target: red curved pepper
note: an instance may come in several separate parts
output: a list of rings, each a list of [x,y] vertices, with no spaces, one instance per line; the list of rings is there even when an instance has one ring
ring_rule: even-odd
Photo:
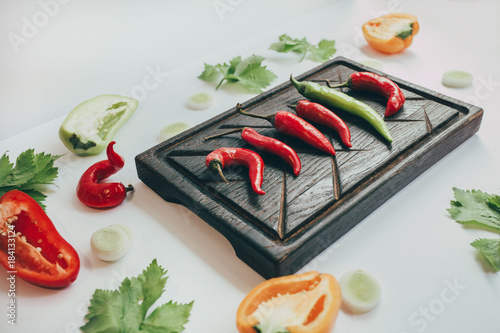
[[[108,159],[96,163],[89,168],[82,176],[77,187],[77,195],[80,201],[89,207],[98,208],[109,208],[114,207],[122,203],[126,196],[127,192],[133,191],[132,185],[125,186],[121,183],[116,182],[110,183],[99,183],[103,180],[114,174],[123,168],[124,164],[124,159],[113,150],[114,140],[107,145],[107,155]]]
[[[60,235],[51,221],[39,204],[26,193],[16,190],[11,190],[3,195],[0,199],[0,262],[7,270],[8,280],[18,277],[38,286],[50,288],[60,288],[68,286],[76,280],[80,267],[80,259],[74,248]]]
[[[246,127],[242,128],[239,128],[205,138],[206,140],[218,137],[224,135],[237,132],[241,132],[241,138],[248,143],[258,149],[269,153],[277,155],[290,165],[293,169],[294,174],[298,176],[301,169],[301,162],[299,157],[295,151],[291,147],[280,141],[271,137],[262,135],[250,127]]]
[[[388,98],[385,114],[385,118],[391,116],[398,112],[405,102],[405,96],[397,84],[389,79],[370,72],[357,72],[352,74],[346,82],[338,85],[328,85],[332,88],[343,87],[348,87],[354,90],[366,90],[374,92]]]
[[[334,129],[339,135],[341,139],[343,144],[348,147],[352,147],[350,130],[349,129],[343,120],[330,110],[322,105],[317,103],[311,102],[307,100],[300,100],[295,107],[297,115],[302,118],[308,120],[321,124]]]
[[[264,163],[260,155],[250,150],[243,148],[228,148],[224,147],[215,150],[206,156],[206,165],[210,170],[218,172],[221,177],[226,183],[228,182],[225,178],[222,172],[222,169],[227,166],[238,165],[245,165],[249,170],[249,176],[252,188],[255,193],[262,195],[266,193],[261,188],[263,180],[264,167]]]
[[[265,119],[271,122],[277,131],[287,135],[293,136],[318,149],[331,155],[335,155],[335,151],[329,140],[317,129],[312,125],[303,119],[292,113],[284,111],[279,111],[274,114],[267,116],[249,113],[242,110],[242,106],[238,102],[237,107],[239,113],[248,116]]]

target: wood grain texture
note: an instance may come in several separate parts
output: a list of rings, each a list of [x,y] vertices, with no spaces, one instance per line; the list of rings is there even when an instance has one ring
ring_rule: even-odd
[[[268,121],[241,115],[233,108],[208,121],[201,124],[136,156],[137,171],[141,180],[167,201],[183,204],[221,233],[230,241],[238,256],[261,275],[268,278],[294,273],[423,172],[474,134],[479,129],[483,111],[479,108],[374,70],[342,57],[338,57],[298,77],[299,80],[326,80],[336,83],[346,80],[351,73],[359,71],[371,71],[389,78],[398,84],[405,94],[407,100],[399,113],[385,120],[395,141],[389,145],[364,121],[338,110],[332,110],[344,119],[352,132],[352,149],[345,148],[335,132],[319,124],[315,124],[334,145],[337,155],[333,157],[316,150],[296,139],[279,134]],[[263,188],[267,194],[260,196],[252,192],[248,179],[248,170],[244,167],[234,167],[223,170],[229,183],[222,182],[218,175],[205,168],[205,156],[219,147],[241,147],[255,150],[261,154],[265,163]],[[290,166],[276,156],[258,151],[241,140],[240,132],[210,140],[203,140],[208,136],[224,132],[231,128],[250,126],[262,134],[282,140],[296,150],[302,162],[302,170],[300,176],[294,176]],[[250,112],[266,115],[282,110],[293,111],[286,106],[303,98],[288,81],[242,104]],[[364,92],[354,92],[345,87],[344,92],[368,104],[380,114],[384,115],[386,100],[376,94]]]

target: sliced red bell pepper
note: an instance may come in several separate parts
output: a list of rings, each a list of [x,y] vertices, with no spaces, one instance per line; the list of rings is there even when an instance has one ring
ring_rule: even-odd
[[[75,250],[58,232],[52,222],[37,202],[25,193],[17,190],[13,190],[4,194],[0,199],[0,263],[7,269],[8,273],[12,274],[38,286],[50,288],[59,288],[69,286],[77,277],[80,267],[79,256]]]

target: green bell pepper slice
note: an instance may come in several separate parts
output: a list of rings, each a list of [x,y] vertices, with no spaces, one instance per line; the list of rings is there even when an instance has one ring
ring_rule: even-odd
[[[114,135],[118,130],[132,115],[138,107],[138,100],[118,95],[100,95],[84,102],[75,107],[66,117],[59,130],[59,136],[61,140],[68,149],[76,155],[83,156],[96,155],[103,151],[112,140]]]

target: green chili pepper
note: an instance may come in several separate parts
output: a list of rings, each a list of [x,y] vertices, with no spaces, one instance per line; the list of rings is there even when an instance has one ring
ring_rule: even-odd
[[[322,104],[327,107],[340,109],[360,117],[365,120],[371,125],[389,142],[393,141],[392,137],[383,119],[376,111],[366,104],[360,101],[355,99],[348,95],[331,88],[312,82],[305,81],[299,82],[290,75],[290,80],[300,94],[314,102]]]
[[[59,130],[59,137],[68,149],[77,155],[81,156],[96,155],[103,151],[112,140],[114,135],[118,130],[131,116],[136,110],[138,105],[138,101],[134,99],[117,95],[102,95],[93,98],[82,103],[75,107],[66,117]]]

